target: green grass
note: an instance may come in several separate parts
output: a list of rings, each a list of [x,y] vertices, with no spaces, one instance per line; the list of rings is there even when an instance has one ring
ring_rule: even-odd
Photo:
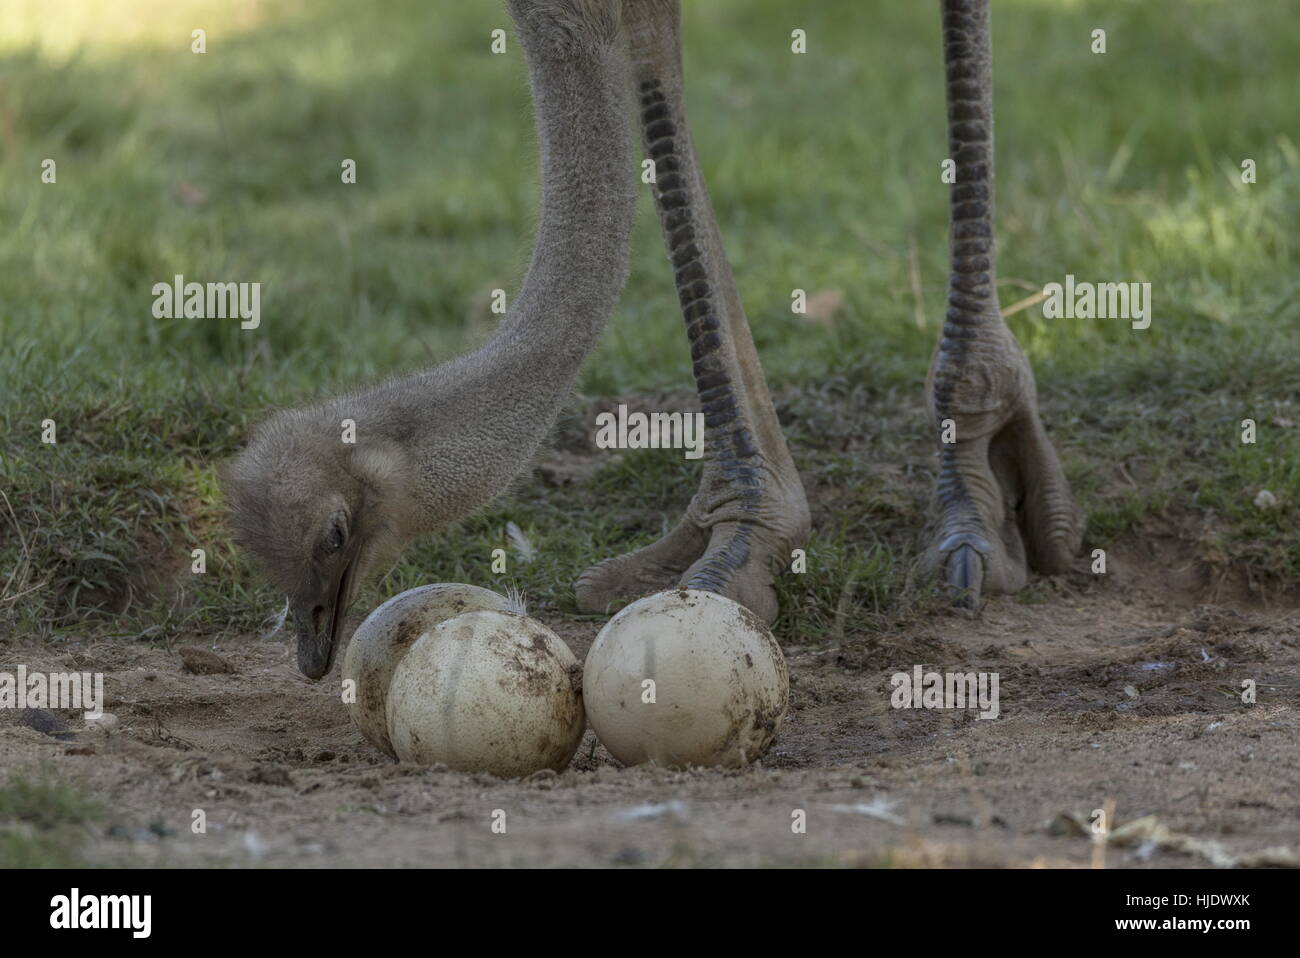
[[[403,0],[367,16],[340,0],[247,7],[211,2],[111,4],[66,0],[55,17],[41,0],[16,0],[0,32],[0,483],[0,634],[103,634],[150,638],[255,627],[280,604],[229,546],[214,471],[265,409],[457,355],[484,335],[491,289],[516,290],[526,264],[536,205],[534,144],[524,70],[512,34],[506,56],[489,55],[489,32],[510,26],[502,5]],[[1072,273],[1082,281],[1150,281],[1155,304],[1152,328],[1133,332],[1124,321],[1047,320],[1033,307],[1008,320],[1036,366],[1045,418],[1090,518],[1088,543],[1105,547],[1158,525],[1175,529],[1201,557],[1292,587],[1299,574],[1300,309],[1295,225],[1300,219],[1298,2],[1000,0],[995,11],[999,273],[1004,306]],[[687,5],[685,51],[694,134],[753,331],[816,507],[809,573],[783,582],[782,637],[808,641],[890,627],[931,602],[913,569],[931,469],[920,396],[945,294],[947,189],[938,177],[946,146],[937,4],[884,4],[874,16],[859,0],[713,0]],[[652,539],[685,507],[696,473],[670,454],[614,458],[568,486],[529,480],[483,515],[412,551],[368,597],[437,579],[520,584],[542,608],[573,612],[570,583],[588,562]],[[688,385],[687,351],[656,223],[644,196],[627,294],[579,384],[583,396],[621,396]],[[234,321],[153,319],[151,285],[173,276],[262,282],[262,328],[243,333]],[[542,551],[498,581],[486,569],[507,520],[518,521]],[[843,304],[824,328],[790,313],[791,289],[838,292]],[[565,429],[589,437],[589,403],[577,401]],[[193,547],[208,550],[208,575],[187,573]],[[1237,173],[1244,157],[1257,161],[1258,183],[1243,186]],[[1257,420],[1260,442],[1243,447],[1238,423]],[[788,52],[793,27],[808,31],[809,53]],[[207,29],[208,53],[189,53],[190,30]],[[1108,53],[1088,52],[1093,28],[1108,30]],[[344,156],[358,162],[356,186],[338,180]],[[39,443],[42,420],[56,420],[59,444]],[[58,183],[39,182],[43,158],[57,160]],[[1271,511],[1253,505],[1265,487],[1280,501]]]
[[[102,807],[76,786],[42,773],[12,771],[0,785],[0,868],[75,867],[84,863],[77,849],[85,839],[87,827],[103,818]]]

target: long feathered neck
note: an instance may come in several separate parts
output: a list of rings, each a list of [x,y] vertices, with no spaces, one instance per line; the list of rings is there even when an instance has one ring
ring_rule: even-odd
[[[492,339],[480,350],[447,364],[341,400],[363,408],[356,418],[361,432],[364,420],[409,456],[414,487],[409,492],[422,519],[418,533],[465,515],[508,486],[548,433],[616,305],[626,279],[635,203],[635,166],[632,155],[626,55],[614,6],[595,4],[564,21],[544,3],[514,2],[512,7],[529,68],[540,150],[542,201],[534,250],[522,288]]]

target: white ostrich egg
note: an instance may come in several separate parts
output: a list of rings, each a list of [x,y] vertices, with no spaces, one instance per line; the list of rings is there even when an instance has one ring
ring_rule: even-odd
[[[629,766],[649,762],[665,766],[740,766],[758,759],[771,745],[787,711],[789,699],[788,670],[780,647],[764,623],[746,608],[716,592],[676,589],[650,595],[624,608],[600,631],[586,659],[582,690],[588,718],[599,739],[618,760]]]
[[[446,620],[418,638],[395,669],[386,702],[389,737],[400,760],[420,764],[442,763],[455,770],[489,773],[504,778],[524,776],[543,769],[564,770],[576,751],[585,727],[583,701],[577,685],[580,673],[576,658],[562,640],[542,624],[522,614],[478,610]]]
[[[489,590],[465,584],[439,583],[410,589],[391,598],[374,610],[355,631],[345,652],[342,667],[342,679],[353,682],[352,697],[346,701],[351,718],[370,742],[391,757],[396,757],[388,732],[385,703],[394,670],[416,640],[441,622],[467,612],[486,610],[511,611],[516,608],[509,599]]]

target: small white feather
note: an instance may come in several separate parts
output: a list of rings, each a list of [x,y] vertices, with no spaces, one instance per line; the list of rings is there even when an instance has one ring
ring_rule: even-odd
[[[506,591],[506,598],[510,606],[509,611],[522,615],[528,615],[526,594],[520,589],[513,585],[509,585]]]
[[[289,601],[286,599],[285,605],[279,613],[271,616],[264,620],[262,626],[270,626],[269,630],[262,633],[261,638],[265,640],[275,636],[285,625],[290,609]]]
[[[517,524],[509,520],[506,525],[506,534],[520,561],[524,563],[530,563],[536,556],[536,549]]]

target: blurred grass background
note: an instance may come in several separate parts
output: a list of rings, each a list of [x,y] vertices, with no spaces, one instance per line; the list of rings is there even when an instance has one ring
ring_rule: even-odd
[[[149,637],[250,628],[279,604],[228,546],[214,469],[266,409],[453,357],[487,335],[491,289],[516,290],[527,262],[537,201],[535,144],[523,63],[502,3],[267,0],[6,0],[0,27],[0,545],[0,623],[8,634],[114,634]],[[1072,272],[1079,280],[1151,282],[1155,317],[1145,332],[1118,320],[1045,320],[1036,306],[1008,319],[1036,367],[1043,412],[1090,518],[1089,545],[1105,547],[1154,530],[1183,539],[1199,558],[1277,590],[1299,577],[1300,316],[1296,226],[1300,219],[1300,3],[1295,0],[995,0],[999,286],[1004,308]],[[685,4],[685,65],[694,135],[754,335],[817,511],[810,573],[786,581],[782,636],[807,640],[891,626],[925,603],[912,569],[931,479],[922,408],[924,372],[943,315],[948,189],[938,179],[946,143],[937,2],[712,0]],[[587,563],[656,537],[689,500],[697,474],[668,452],[592,457],[590,411],[605,398],[656,395],[689,387],[687,347],[647,192],[636,232],[631,281],[557,438],[562,453],[595,461],[574,476],[535,476],[483,515],[413,551],[365,601],[426,580],[455,579],[499,586],[486,562],[509,517],[535,538],[543,558],[510,573],[544,609],[572,613],[570,583]],[[153,319],[151,286],[180,272],[189,280],[262,282],[262,327],[247,333],[234,321]],[[791,314],[793,288],[823,294],[817,318]],[[190,548],[208,549],[208,575],[189,576]],[[1259,444],[1240,445],[1241,419],[1259,422]],[[807,30],[808,53],[790,53],[791,29]],[[58,446],[39,443],[44,419],[58,423]],[[357,160],[357,185],[340,183],[342,159]],[[507,54],[491,55],[490,33],[508,30]],[[190,53],[192,29],[207,30],[207,53]],[[44,158],[57,160],[57,184],[40,182]],[[1093,29],[1107,30],[1107,53],[1090,52]],[[1244,158],[1257,162],[1258,183],[1240,182]],[[1266,488],[1278,505],[1255,504]]]

